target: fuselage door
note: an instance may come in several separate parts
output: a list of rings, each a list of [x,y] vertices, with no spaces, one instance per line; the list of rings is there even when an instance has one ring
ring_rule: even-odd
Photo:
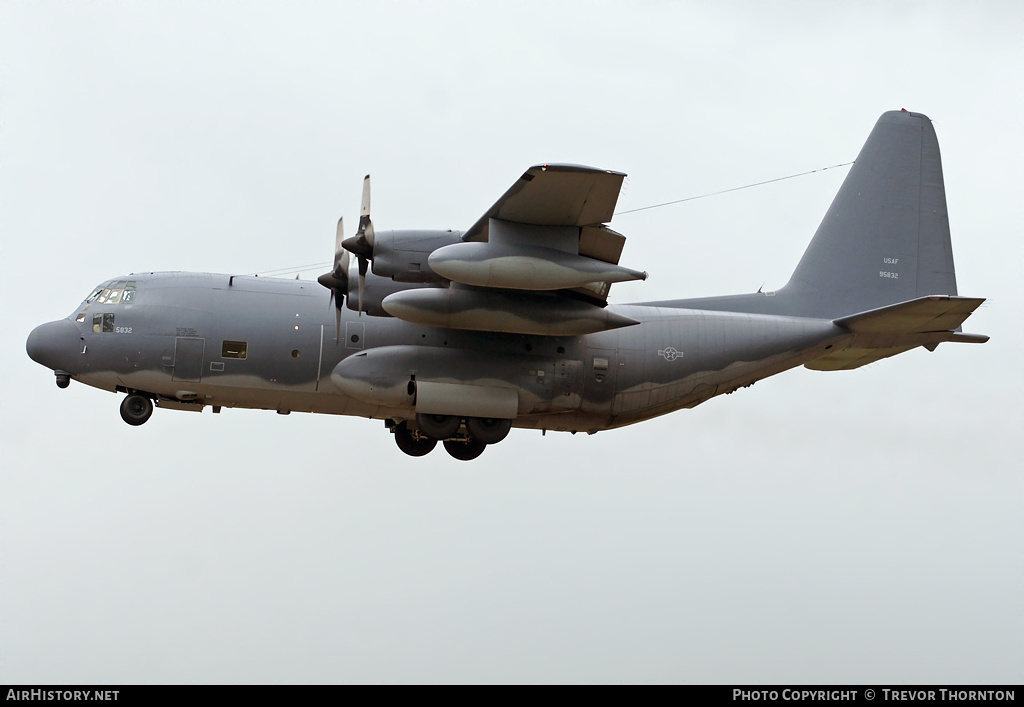
[[[617,370],[617,357],[615,349],[593,348],[588,347],[586,351],[584,379],[584,393],[583,410],[597,412],[610,412],[615,389],[615,382]]]
[[[177,337],[175,341],[175,349],[172,378],[173,381],[199,382],[201,378],[205,344],[205,339],[192,337]]]

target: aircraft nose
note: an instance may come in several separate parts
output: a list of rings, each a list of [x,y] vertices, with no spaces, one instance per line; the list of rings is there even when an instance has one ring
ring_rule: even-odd
[[[76,350],[79,337],[79,332],[73,323],[66,319],[46,323],[36,327],[30,334],[26,343],[26,349],[29,356],[38,363],[54,370],[68,368],[66,362]]]

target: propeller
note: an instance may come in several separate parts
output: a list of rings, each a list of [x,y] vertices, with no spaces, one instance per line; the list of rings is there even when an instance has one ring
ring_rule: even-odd
[[[370,215],[370,175],[365,175],[363,185],[359,225],[356,235],[341,242],[342,247],[347,251],[357,256],[359,278],[358,282],[359,302],[358,311],[361,316],[366,275],[369,263],[373,256],[374,236],[374,230]]]
[[[340,335],[341,311],[344,298],[348,290],[350,254],[343,246],[344,234],[343,218],[339,218],[336,231],[336,240],[334,262],[334,266],[331,272],[326,273],[318,277],[318,282],[332,292],[330,301],[336,309],[336,333],[335,342],[339,341]]]

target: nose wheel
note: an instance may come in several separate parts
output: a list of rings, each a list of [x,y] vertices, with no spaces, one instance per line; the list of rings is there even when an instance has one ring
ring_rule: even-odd
[[[143,395],[136,393],[126,395],[120,406],[120,413],[123,420],[128,424],[134,426],[138,426],[143,424],[149,419],[153,412],[153,403],[151,399]]]

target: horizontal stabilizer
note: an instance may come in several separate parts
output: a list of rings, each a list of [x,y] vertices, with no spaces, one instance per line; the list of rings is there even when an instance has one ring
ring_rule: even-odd
[[[983,302],[985,298],[972,298],[942,295],[932,295],[836,319],[835,324],[857,333],[867,334],[897,332],[901,333],[947,331],[955,330]]]
[[[961,333],[958,329],[966,319],[985,299],[937,295],[920,298],[833,320],[835,324],[852,332],[853,336],[847,347],[805,364],[807,368],[814,370],[851,370],[923,345],[933,350],[941,342],[983,343],[989,340],[987,336]]]

